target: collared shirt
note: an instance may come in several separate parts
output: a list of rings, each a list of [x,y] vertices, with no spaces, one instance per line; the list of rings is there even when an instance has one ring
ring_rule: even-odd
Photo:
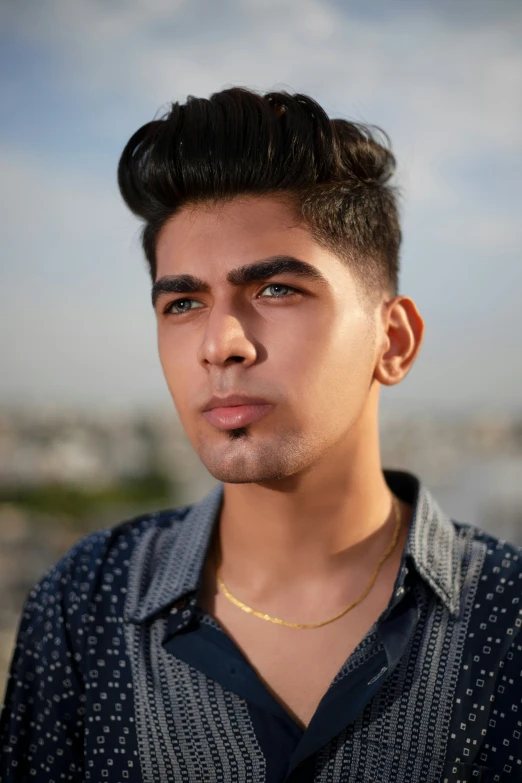
[[[522,550],[469,526],[449,520],[429,492],[411,473],[384,471],[388,486],[415,509],[390,604],[336,674],[304,732],[267,690],[247,660],[217,621],[198,606],[202,569],[224,495],[220,484],[200,504],[143,515],[85,537],[48,571],[28,595],[23,610],[0,722],[0,780],[10,783],[30,780],[159,783],[170,781],[298,782],[437,783],[522,781]]]

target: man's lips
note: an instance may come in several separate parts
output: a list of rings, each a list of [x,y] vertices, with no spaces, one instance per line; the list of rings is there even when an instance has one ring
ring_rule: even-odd
[[[221,407],[206,411],[203,414],[208,421],[218,429],[225,430],[243,427],[259,420],[270,410],[272,406],[267,404],[263,405],[255,404],[257,405],[246,405]]]
[[[213,398],[206,404],[203,414],[209,423],[221,430],[226,430],[244,427],[257,421],[267,414],[273,406],[265,401],[258,398],[251,398],[236,395],[226,398]]]

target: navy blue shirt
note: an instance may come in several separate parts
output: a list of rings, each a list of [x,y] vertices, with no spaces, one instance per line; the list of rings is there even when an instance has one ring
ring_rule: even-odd
[[[161,783],[169,781],[227,781],[257,783],[287,781],[427,782],[522,781],[522,550],[448,518],[425,487],[410,473],[384,471],[390,489],[415,508],[390,604],[344,663],[326,691],[304,732],[265,687],[250,664],[218,622],[198,605],[202,571],[222,501],[222,484],[196,505],[139,516],[81,539],[38,583],[25,601],[0,722],[0,779],[6,783],[29,780]]]

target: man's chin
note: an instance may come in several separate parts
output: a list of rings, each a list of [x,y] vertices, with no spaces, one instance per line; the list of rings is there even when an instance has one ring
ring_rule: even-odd
[[[201,430],[191,441],[201,461],[210,474],[219,481],[233,484],[278,482],[294,475],[307,467],[314,455],[312,450],[303,437],[303,433],[296,429],[288,428],[268,431],[253,425],[225,431],[210,433]]]
[[[274,447],[270,448],[267,444],[253,444],[245,427],[234,430],[229,430],[226,434],[227,442],[216,448],[207,443],[201,444],[198,450],[198,456],[210,474],[219,481],[232,484],[261,483],[283,479],[288,475],[281,450]]]
[[[255,466],[247,465],[241,462],[235,462],[231,461],[229,464],[216,466],[212,464],[204,463],[207,470],[218,481],[231,484],[264,483],[281,480],[287,477],[285,473],[266,466]]]
[[[217,480],[223,483],[234,484],[249,484],[270,485],[288,478],[287,476],[279,474],[270,474],[266,473],[260,474],[241,475],[237,473],[231,473],[224,471],[217,472],[211,472],[211,475]]]

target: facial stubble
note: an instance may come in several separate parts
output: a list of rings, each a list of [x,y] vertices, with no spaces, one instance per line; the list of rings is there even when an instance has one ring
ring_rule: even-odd
[[[209,472],[218,480],[227,483],[259,483],[282,480],[307,467],[314,458],[317,444],[304,444],[301,431],[290,428],[284,433],[278,431],[278,443],[257,442],[255,427],[250,425],[220,433],[221,438],[233,449],[234,453],[218,455],[212,449],[208,449],[208,442],[200,437],[199,446],[196,450],[201,460]]]

